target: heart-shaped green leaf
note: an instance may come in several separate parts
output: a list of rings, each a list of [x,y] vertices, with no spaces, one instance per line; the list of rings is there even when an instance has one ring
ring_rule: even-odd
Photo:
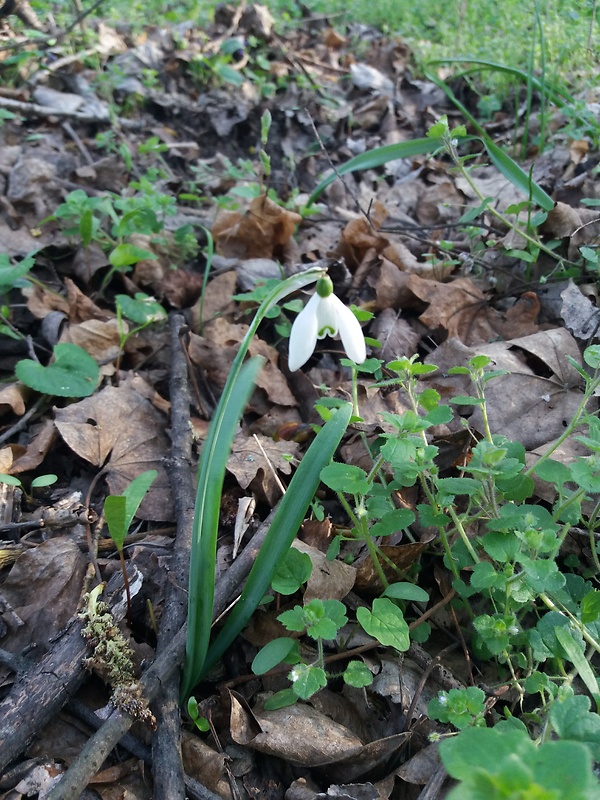
[[[17,363],[15,370],[17,378],[23,383],[36,391],[53,396],[64,397],[86,397],[92,394],[96,388],[99,376],[99,368],[97,363],[82,347],[69,343],[59,343],[54,348],[54,359],[49,365],[44,366],[30,359],[25,359]]]

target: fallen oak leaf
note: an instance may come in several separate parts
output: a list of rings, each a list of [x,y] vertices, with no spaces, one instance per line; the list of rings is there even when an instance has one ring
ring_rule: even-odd
[[[169,486],[162,460],[169,451],[169,442],[164,432],[165,422],[164,416],[157,411],[146,398],[130,388],[107,387],[100,392],[85,400],[66,407],[54,409],[56,427],[67,445],[78,455],[97,467],[104,469],[111,494],[120,495],[133,479],[146,470],[155,469],[159,476],[146,495],[136,515],[138,518],[159,521],[171,521],[173,513]]]

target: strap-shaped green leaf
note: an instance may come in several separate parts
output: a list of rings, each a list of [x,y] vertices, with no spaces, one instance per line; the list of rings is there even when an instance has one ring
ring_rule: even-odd
[[[305,517],[309,505],[319,484],[320,472],[329,462],[335,452],[350,421],[353,406],[349,403],[336,411],[319,432],[299,465],[279,506],[266,538],[251,570],[240,599],[233,609],[209,650],[204,666],[204,672],[217,661],[245,626],[269,588],[274,573],[293,541]]]
[[[321,268],[315,267],[282,281],[261,304],[238,350],[213,417],[201,454],[192,536],[188,606],[188,623],[186,649],[186,659],[182,684],[182,694],[187,696],[201,675],[208,647],[212,622],[217,539],[222,488],[227,461],[238,424],[253,388],[255,379],[262,365],[262,359],[252,359],[244,363],[250,344],[261,322],[272,307],[290,293],[318,280],[325,273]]]
[[[186,695],[193,687],[201,673],[209,642],[212,619],[215,579],[216,551],[222,488],[228,459],[241,416],[253,390],[256,378],[264,362],[262,358],[254,357],[243,365],[230,388],[229,396],[218,419],[214,419],[202,449],[192,536],[188,609],[188,635],[183,690]]]

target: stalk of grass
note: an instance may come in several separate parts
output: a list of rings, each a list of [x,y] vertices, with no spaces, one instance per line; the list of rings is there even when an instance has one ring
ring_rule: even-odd
[[[188,623],[185,665],[182,686],[183,695],[187,696],[201,675],[209,643],[213,606],[217,539],[222,489],[227,461],[240,418],[249,398],[262,363],[261,359],[244,360],[259,325],[271,307],[290,293],[315,282],[326,273],[320,268],[313,268],[285,280],[274,289],[260,306],[238,350],[213,417],[201,454],[192,536],[188,606]]]
[[[526,195],[531,196],[535,203],[548,212],[554,207],[554,202],[550,196],[524,172],[516,162],[496,145],[457,99],[451,89],[434,76],[427,74],[428,78],[438,84],[458,107],[480,135],[461,137],[460,142],[467,142],[476,139],[482,142],[492,162],[502,175]],[[353,158],[337,168],[337,172],[328,176],[319,183],[309,198],[308,205],[309,207],[318,197],[338,176],[360,170],[371,169],[397,159],[413,157],[420,154],[430,154],[443,147],[443,142],[441,138],[426,137],[374,149]]]

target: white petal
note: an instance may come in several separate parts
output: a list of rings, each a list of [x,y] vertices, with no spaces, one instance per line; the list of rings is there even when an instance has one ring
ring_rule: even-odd
[[[324,298],[319,296],[319,302],[316,309],[316,315],[318,326],[318,338],[322,340],[326,336],[336,337],[339,326],[339,306],[344,307],[340,300],[333,294]]]
[[[339,333],[344,349],[351,360],[358,364],[364,362],[366,358],[366,345],[360,324],[353,312],[336,297],[337,314]]]
[[[292,326],[289,343],[288,367],[290,371],[295,371],[308,361],[314,350],[316,345],[319,327],[317,313],[321,298],[315,293],[296,318]]]

